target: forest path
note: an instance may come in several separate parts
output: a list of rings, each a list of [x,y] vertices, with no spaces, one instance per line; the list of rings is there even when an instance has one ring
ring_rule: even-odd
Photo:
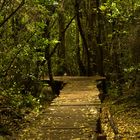
[[[97,88],[96,87],[96,81],[97,77],[69,77],[65,76],[63,77],[55,77],[55,80],[59,80],[63,81],[67,83],[61,91],[60,96],[53,100],[53,101],[50,106],[45,109],[29,127],[23,130],[19,136],[16,140],[96,140],[96,136],[97,136],[96,132],[97,126],[97,121],[99,117],[99,112],[101,104],[101,103],[98,97],[99,92]]]

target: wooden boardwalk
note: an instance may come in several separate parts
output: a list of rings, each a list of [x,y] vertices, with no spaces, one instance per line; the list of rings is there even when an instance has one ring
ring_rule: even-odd
[[[96,140],[97,138],[96,130],[97,128],[97,120],[98,120],[101,103],[98,97],[99,91],[97,90],[95,80],[97,79],[94,77],[56,77],[55,80],[61,80],[68,84],[66,84],[60,93],[60,96],[55,99],[50,106],[50,107],[45,109],[45,110],[29,128],[23,131],[19,138],[16,139],[23,140],[76,140]]]

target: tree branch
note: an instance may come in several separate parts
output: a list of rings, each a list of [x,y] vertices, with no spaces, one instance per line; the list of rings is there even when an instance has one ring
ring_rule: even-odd
[[[69,27],[73,20],[75,19],[76,15],[73,16],[73,17],[67,25],[62,33],[65,33],[66,31]]]
[[[5,19],[0,23],[0,27],[2,27],[14,14],[25,4],[25,0],[22,0],[22,1],[16,9]]]
[[[75,19],[76,15],[74,15],[72,19],[70,21],[66,26],[62,33],[65,33],[66,31],[69,27],[73,20]],[[55,52],[59,44],[60,43],[57,43],[51,52],[48,57],[48,60],[51,56],[52,58],[52,56]],[[60,37],[59,40],[60,41],[63,39]]]

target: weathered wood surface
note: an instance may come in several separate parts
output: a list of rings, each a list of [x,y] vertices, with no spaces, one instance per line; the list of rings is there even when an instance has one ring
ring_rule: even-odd
[[[101,104],[101,103],[98,97],[99,92],[96,87],[96,82],[94,81],[98,78],[96,77],[56,77],[55,80],[61,80],[68,84],[66,84],[60,93],[60,96],[55,99],[50,106],[44,110],[41,115],[39,115],[36,121],[22,132],[17,139],[22,140],[76,140],[95,140],[97,139],[96,128],[97,120],[99,116],[99,112]]]

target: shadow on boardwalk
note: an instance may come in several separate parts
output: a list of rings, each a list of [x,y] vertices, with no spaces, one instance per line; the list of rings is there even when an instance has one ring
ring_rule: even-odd
[[[60,93],[60,96],[54,100],[50,106],[45,108],[41,114],[26,128],[20,132],[17,137],[12,139],[21,140],[96,140],[97,135],[96,133],[97,125],[97,121],[99,117],[99,112],[101,103],[98,97],[99,92],[98,91],[96,87],[96,83],[95,82],[97,78],[93,77],[57,77],[54,79],[63,81],[67,83]]]

